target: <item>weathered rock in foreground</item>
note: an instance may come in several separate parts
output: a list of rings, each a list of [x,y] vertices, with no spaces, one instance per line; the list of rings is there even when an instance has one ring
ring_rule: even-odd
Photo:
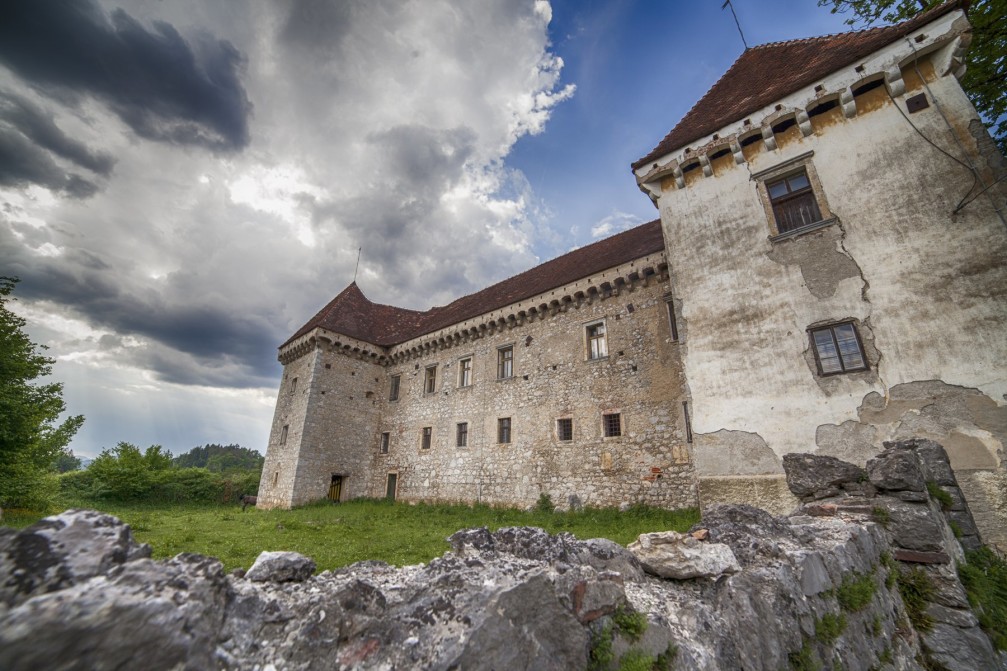
[[[720,543],[705,543],[698,540],[691,535],[668,531],[641,534],[638,540],[628,546],[629,551],[633,553],[647,572],[658,577],[675,579],[706,578],[715,578],[725,574],[732,574],[741,570],[738,562],[728,545]]]
[[[0,586],[8,597],[0,605],[0,669],[32,669],[284,669],[582,669],[605,655],[614,669],[625,655],[660,657],[674,669],[779,670],[805,663],[824,669],[986,669],[1007,668],[977,624],[952,565],[962,554],[936,502],[906,503],[893,489],[879,495],[840,488],[840,496],[814,504],[815,514],[776,518],[750,506],[722,506],[708,511],[696,536],[675,535],[674,544],[708,556],[730,554],[736,561],[716,577],[665,579],[646,574],[632,552],[607,540],[579,541],[567,534],[550,535],[539,529],[463,530],[449,538],[453,550],[425,565],[396,568],[375,561],[305,578],[306,557],[288,557],[261,582],[223,573],[218,561],[190,554],[152,562],[117,520],[82,511],[69,512],[18,533],[0,533]],[[921,551],[872,520],[877,509],[907,505],[931,511],[924,525],[938,528],[941,552]],[[893,577],[911,568],[925,572],[933,593],[925,610],[935,623],[927,633],[914,631]],[[942,454],[915,446],[892,447],[917,456],[924,482],[937,481],[926,461]],[[39,567],[31,567],[24,548],[42,547],[41,539],[50,539]],[[902,454],[895,482],[918,486]],[[91,548],[112,560],[93,560],[83,569],[77,548]],[[838,594],[857,582],[861,599],[843,607]],[[51,535],[55,528],[75,530],[62,535],[57,552]],[[956,487],[944,473],[941,487]],[[119,551],[106,553],[108,538]]]

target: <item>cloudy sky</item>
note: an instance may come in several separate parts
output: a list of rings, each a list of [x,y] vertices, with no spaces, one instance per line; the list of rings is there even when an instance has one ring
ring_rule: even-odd
[[[658,216],[635,184],[628,165],[655,145],[744,49],[732,17],[719,1],[483,0],[238,1],[82,0],[66,3],[13,0],[0,13],[0,275],[20,277],[14,309],[27,319],[33,340],[48,345],[69,411],[87,418],[70,448],[88,457],[123,440],[141,445],[160,444],[177,454],[204,443],[238,443],[264,452],[279,378],[276,347],[353,279],[358,248],[363,248],[357,282],[374,301],[422,310],[447,302],[594,240]],[[842,31],[842,21],[810,1],[734,0],[750,44]]]

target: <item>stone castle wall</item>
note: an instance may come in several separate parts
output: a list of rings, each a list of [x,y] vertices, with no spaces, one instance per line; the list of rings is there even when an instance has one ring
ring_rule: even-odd
[[[388,376],[400,375],[400,399],[391,402],[384,388],[382,421],[371,452],[372,496],[385,494],[388,473],[396,473],[400,500],[476,501],[521,506],[531,505],[545,492],[560,506],[576,504],[608,506],[639,502],[673,508],[698,505],[685,427],[683,381],[676,342],[672,344],[664,283],[653,282],[605,299],[598,298],[555,314],[388,367]],[[600,322],[606,324],[608,356],[597,360],[588,359],[587,326]],[[499,347],[513,347],[513,376],[498,379]],[[603,414],[619,413],[623,436],[604,437]],[[572,419],[573,441],[558,440],[557,419]],[[472,358],[472,384],[460,387],[460,361]],[[425,369],[437,365],[436,393],[424,392]],[[511,418],[511,442],[499,443],[499,419]],[[467,446],[458,446],[458,423],[468,424]],[[379,453],[380,433],[390,433],[388,454]],[[423,427],[433,430],[429,450],[423,447]]]

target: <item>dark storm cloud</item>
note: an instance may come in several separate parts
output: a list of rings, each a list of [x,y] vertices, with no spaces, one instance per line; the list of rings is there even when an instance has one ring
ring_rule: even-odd
[[[428,194],[430,189],[444,190],[450,183],[461,177],[464,164],[473,153],[477,139],[475,132],[465,127],[444,130],[417,125],[400,125],[379,133],[371,134],[368,139],[382,155],[387,156],[389,165],[395,166],[394,178],[399,182],[397,188]]]
[[[85,198],[94,194],[98,188],[94,183],[78,175],[69,173],[60,167],[52,158],[50,154],[29,141],[24,135],[13,128],[0,125],[0,185],[11,186],[25,186],[29,184],[37,184],[75,198]]]
[[[39,146],[72,162],[81,167],[106,177],[110,175],[115,162],[112,156],[98,151],[93,151],[82,143],[67,136],[55,123],[51,114],[32,102],[16,94],[0,91],[0,123],[5,122]]]
[[[95,2],[39,2],[35,0],[16,0],[6,3],[0,17],[0,60],[32,86],[62,100],[82,93],[101,99],[137,134],[148,139],[176,144],[204,146],[218,151],[244,148],[249,142],[248,117],[251,106],[239,77],[244,58],[232,44],[203,33],[187,42],[170,23],[155,20],[150,31],[120,8],[107,15]]]

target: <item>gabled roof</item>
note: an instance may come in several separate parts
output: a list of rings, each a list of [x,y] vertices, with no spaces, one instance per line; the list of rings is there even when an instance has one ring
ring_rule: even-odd
[[[664,243],[660,220],[655,220],[600,241],[575,250],[475,293],[460,298],[445,306],[435,307],[423,312],[374,303],[367,299],[354,281],[291,336],[281,347],[319,327],[380,346],[391,346],[545,292],[641,257],[663,251]]]
[[[867,56],[924,25],[956,9],[967,9],[967,0],[955,0],[935,7],[908,21],[889,26],[813,38],[765,44],[745,50],[729,69],[650,153],[632,164],[634,170],[767,106],[791,93],[819,81],[828,75]]]

